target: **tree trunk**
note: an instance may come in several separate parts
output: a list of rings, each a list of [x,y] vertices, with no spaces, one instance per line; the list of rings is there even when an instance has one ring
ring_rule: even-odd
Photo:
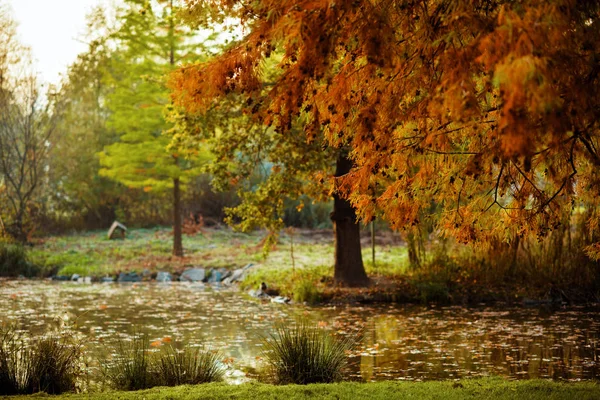
[[[173,198],[173,225],[174,229],[173,244],[173,256],[183,257],[182,234],[181,207],[180,194],[180,182],[179,178],[174,179]]]
[[[331,216],[334,228],[335,242],[335,257],[334,280],[336,284],[353,287],[367,286],[370,283],[365,271],[362,258],[360,238],[360,227],[356,220],[356,214],[354,209],[348,200],[342,198],[336,193],[334,196],[334,207]],[[342,176],[351,171],[352,165],[352,161],[348,158],[346,154],[341,153],[337,158],[335,177]]]

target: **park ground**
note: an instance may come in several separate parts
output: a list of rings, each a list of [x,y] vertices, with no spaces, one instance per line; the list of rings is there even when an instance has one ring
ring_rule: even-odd
[[[422,400],[435,399],[489,399],[554,400],[565,399],[590,400],[600,398],[600,386],[595,382],[579,382],[573,383],[538,380],[510,381],[498,378],[481,378],[456,381],[397,382],[361,383],[347,382],[332,384],[296,385],[276,386],[258,383],[250,383],[239,385],[230,385],[218,383],[190,386],[182,386],[170,388],[162,387],[136,392],[108,392],[73,394],[57,396],[49,396],[49,398],[79,400],[87,399],[94,400],[141,399],[152,400],[181,399],[269,399],[273,400],[314,399],[418,399]],[[11,397],[11,399],[31,399],[48,396],[43,394]]]
[[[333,232],[329,230],[287,230],[280,235],[277,245],[266,254],[264,248],[265,232],[240,233],[225,227],[204,228],[193,235],[184,235],[185,258],[171,256],[172,233],[169,228],[135,229],[129,231],[124,240],[108,240],[105,230],[50,237],[39,239],[27,252],[30,263],[39,267],[38,275],[47,277],[53,275],[71,276],[75,274],[97,278],[117,275],[121,272],[136,272],[150,278],[160,270],[178,274],[190,267],[238,269],[249,264],[254,265],[240,286],[243,290],[258,288],[263,281],[272,289],[272,293],[290,297],[298,302],[316,303],[329,302],[379,302],[424,303],[431,302],[460,304],[497,303],[549,302],[550,284],[540,278],[539,284],[531,279],[526,279],[531,285],[513,282],[489,270],[472,273],[476,268],[459,263],[451,256],[444,255],[442,262],[425,264],[418,270],[410,267],[407,247],[399,234],[383,230],[377,232],[375,239],[375,263],[373,263],[370,231],[363,232],[362,248],[366,271],[372,281],[370,287],[358,289],[339,288],[333,285]],[[585,301],[593,300],[593,295],[579,296]]]

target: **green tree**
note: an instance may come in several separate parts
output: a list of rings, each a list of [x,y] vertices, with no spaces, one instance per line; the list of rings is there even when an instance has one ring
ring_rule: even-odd
[[[183,24],[179,16],[179,8],[173,0],[154,2],[139,0],[126,0],[124,6],[117,10],[117,20],[120,25],[111,35],[117,49],[111,55],[110,73],[106,77],[106,82],[114,88],[107,98],[107,106],[110,111],[109,126],[120,135],[119,141],[106,147],[100,155],[101,174],[132,188],[141,188],[148,192],[173,191],[173,220],[174,232],[173,255],[183,256],[181,222],[181,187],[192,176],[198,174],[204,153],[194,157],[184,158],[174,151],[168,151],[169,138],[162,134],[173,126],[166,120],[165,109],[169,104],[168,90],[164,84],[164,77],[178,65],[200,59],[198,51],[203,49],[196,38],[196,33]]]
[[[116,134],[106,126],[111,113],[104,104],[111,87],[103,79],[109,67],[111,52],[107,44],[109,39],[106,34],[107,24],[103,8],[96,8],[88,17],[88,31],[84,38],[88,44],[88,50],[80,55],[70,67],[63,81],[59,95],[64,105],[64,111],[58,124],[49,159],[49,190],[47,194],[46,211],[52,217],[58,219],[63,217],[73,224],[83,220],[92,221],[91,226],[106,226],[114,217],[114,208],[119,196],[119,184],[109,179],[99,176],[100,167],[98,153],[116,140]]]

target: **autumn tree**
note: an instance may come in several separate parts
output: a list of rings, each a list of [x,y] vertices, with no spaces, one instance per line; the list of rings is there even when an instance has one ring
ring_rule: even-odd
[[[599,94],[600,53],[599,2],[525,0],[520,2],[419,0],[415,1],[252,1],[217,0],[206,2],[187,1],[191,19],[208,23],[222,19],[226,15],[238,18],[249,34],[215,60],[182,70],[174,77],[177,100],[191,111],[205,112],[217,100],[234,91],[253,101],[246,111],[286,136],[291,122],[305,117],[324,133],[324,143],[331,148],[349,147],[353,168],[343,176],[333,179],[337,192],[352,203],[364,221],[380,214],[396,229],[409,229],[425,218],[432,219],[441,232],[467,242],[509,241],[529,233],[544,234],[558,225],[575,205],[587,209],[590,234],[598,238],[600,183],[597,172],[600,165]],[[282,52],[281,74],[273,86],[265,91],[260,78],[260,64],[274,52]],[[587,247],[588,255],[599,259],[600,246],[597,242]],[[306,129],[306,140],[315,139],[314,129]],[[427,213],[432,202],[438,205],[436,214]]]
[[[131,187],[136,187],[151,192],[158,192],[170,189],[173,194],[173,222],[174,232],[173,255],[183,256],[181,221],[181,194],[182,186],[190,175],[198,175],[199,158],[182,158],[175,152],[166,150],[170,139],[162,134],[171,127],[164,115],[165,107],[169,106],[168,91],[164,85],[164,76],[179,64],[197,60],[203,47],[195,41],[195,32],[183,24],[178,16],[178,6],[174,0],[151,2],[143,0],[126,0],[124,6],[118,9],[117,20],[120,25],[111,36],[117,48],[111,55],[110,73],[105,82],[115,88],[107,97],[107,105],[111,113],[108,125],[121,135],[118,142],[105,147],[100,159],[103,168],[100,174]]]

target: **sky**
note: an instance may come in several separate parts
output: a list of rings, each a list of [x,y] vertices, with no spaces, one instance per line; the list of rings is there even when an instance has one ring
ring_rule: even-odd
[[[60,74],[65,74],[69,65],[74,62],[78,54],[86,50],[87,46],[78,39],[85,33],[86,25],[86,16],[94,6],[101,4],[109,4],[109,0],[5,0],[13,10],[12,16],[18,24],[17,28],[20,41],[31,48],[36,67],[44,81],[56,84],[60,82]]]

